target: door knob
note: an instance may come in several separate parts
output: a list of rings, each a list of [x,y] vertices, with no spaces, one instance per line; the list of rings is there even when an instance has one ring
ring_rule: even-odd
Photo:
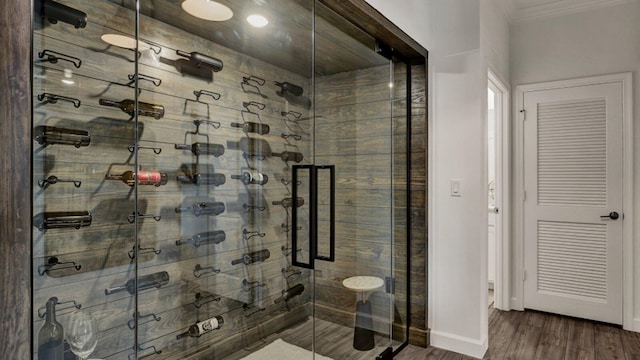
[[[617,212],[613,211],[614,212],[611,212],[607,215],[601,216],[599,217],[603,220],[606,219],[617,220],[619,218],[619,214]]]

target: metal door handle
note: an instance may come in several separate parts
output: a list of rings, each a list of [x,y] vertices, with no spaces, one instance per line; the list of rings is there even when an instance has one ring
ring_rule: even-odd
[[[609,219],[613,220],[617,220],[619,218],[619,214],[617,212],[613,211],[614,212],[610,212],[608,215],[600,216],[601,220]]]
[[[494,205],[490,205],[488,208],[489,213],[493,213],[498,214],[499,212],[499,208]]]

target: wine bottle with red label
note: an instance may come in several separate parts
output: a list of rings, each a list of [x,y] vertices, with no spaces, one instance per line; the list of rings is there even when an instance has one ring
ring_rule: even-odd
[[[168,174],[157,171],[138,171],[137,174],[133,171],[126,171],[122,174],[118,175],[111,174],[107,174],[105,177],[106,180],[120,180],[129,186],[133,186],[137,181],[138,185],[150,185],[159,186],[167,184],[168,180]]]

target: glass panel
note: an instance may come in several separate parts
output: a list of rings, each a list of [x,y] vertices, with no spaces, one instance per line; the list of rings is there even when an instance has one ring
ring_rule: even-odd
[[[375,53],[375,40],[314,0],[242,1],[218,0],[37,0],[34,15],[33,204],[34,340],[38,339],[50,298],[65,334],[61,345],[70,357],[70,343],[81,357],[113,359],[241,358],[254,352],[263,359],[263,347],[298,347],[337,359],[375,356],[403,339],[402,326],[407,324],[406,292],[406,248],[406,155],[401,103],[404,69]],[[60,341],[47,329],[58,326],[49,318],[40,350],[55,349]],[[361,291],[342,281],[355,276],[369,276],[374,282]],[[92,341],[76,342],[73,334],[88,328],[97,334],[97,345]],[[393,276],[399,278],[394,296],[384,285]],[[292,264],[293,253],[303,263],[314,270]],[[294,180],[293,165],[304,166]],[[77,313],[93,316],[95,325]],[[40,340],[35,340],[33,351],[36,358]],[[294,224],[293,209],[299,216]]]
[[[161,169],[171,174],[169,184],[159,189],[140,189],[139,197],[148,201],[163,217],[161,222],[141,222],[140,237],[142,245],[157,243],[164,252],[147,263],[140,262],[140,272],[164,270],[170,274],[170,283],[157,291],[139,292],[139,306],[142,314],[156,313],[162,320],[147,322],[139,328],[139,343],[144,347],[155,346],[163,359],[242,357],[274,340],[274,334],[308,320],[310,295],[309,270],[291,266],[292,209],[297,208],[302,213],[309,213],[309,200],[303,192],[300,201],[292,198],[292,165],[311,163],[310,145],[311,24],[310,1],[200,1],[140,0],[140,41],[157,46],[159,52],[145,51],[139,59],[139,76],[159,79],[161,84],[140,80],[141,100],[165,105],[165,117],[152,123],[140,145],[162,148],[162,155],[139,152],[141,166]],[[191,241],[177,247],[176,240],[223,231],[224,235],[204,244]],[[301,247],[309,244],[309,225],[300,223]],[[257,13],[269,22],[263,27],[254,27],[247,19]],[[202,203],[215,211],[196,214]],[[297,253],[306,262],[310,261],[308,252]],[[309,186],[308,173],[299,180]],[[138,356],[153,354],[153,350],[144,350]]]
[[[385,280],[391,276],[393,208],[392,185],[392,151],[391,94],[392,68],[389,60],[376,53],[374,40],[317,2],[316,6],[315,77],[315,161],[317,165],[335,165],[335,214],[335,262],[316,261],[315,280],[315,349],[317,353],[336,359],[345,359],[354,357],[375,358],[391,345],[391,323],[393,307],[393,295],[385,292]],[[329,212],[321,210],[325,204],[318,195],[318,229],[327,229],[329,222]],[[334,54],[337,48],[349,49],[351,60],[346,67]],[[318,183],[318,194],[328,193],[329,181],[321,178]]]
[[[136,235],[133,215],[136,205],[130,176],[135,170],[135,160],[129,146],[136,144],[136,122],[132,120],[134,113],[129,103],[120,101],[135,98],[135,85],[128,76],[135,75],[135,52],[128,48],[135,44],[135,13],[110,2],[69,0],[65,1],[42,0],[35,2],[33,60],[34,127],[33,176],[33,206],[34,214],[33,245],[33,302],[34,359],[37,351],[55,351],[56,343],[47,341],[47,330],[43,325],[47,299],[54,299],[56,318],[64,329],[63,356],[73,357],[72,351],[78,355],[102,358],[116,354],[125,359],[134,346],[134,329],[129,326],[135,311],[134,285],[135,269],[132,259]],[[106,33],[127,43],[121,46],[108,44]],[[94,324],[82,317],[78,313],[94,317]],[[143,133],[145,123],[140,122],[138,133]],[[142,201],[140,211],[147,213]]]

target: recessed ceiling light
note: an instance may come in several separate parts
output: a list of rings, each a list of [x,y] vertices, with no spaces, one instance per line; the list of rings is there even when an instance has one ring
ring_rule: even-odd
[[[228,7],[218,2],[211,0],[185,0],[181,5],[184,11],[193,16],[202,19],[210,21],[225,21],[231,19],[233,16],[233,11]]]
[[[247,21],[253,26],[259,28],[266,26],[269,22],[268,21],[264,16],[256,14],[252,14],[247,17]]]
[[[132,37],[118,34],[103,34],[101,37],[102,40],[108,44],[128,49],[136,49],[136,39]],[[140,51],[147,50],[151,47],[149,45],[139,40],[138,46]]]

